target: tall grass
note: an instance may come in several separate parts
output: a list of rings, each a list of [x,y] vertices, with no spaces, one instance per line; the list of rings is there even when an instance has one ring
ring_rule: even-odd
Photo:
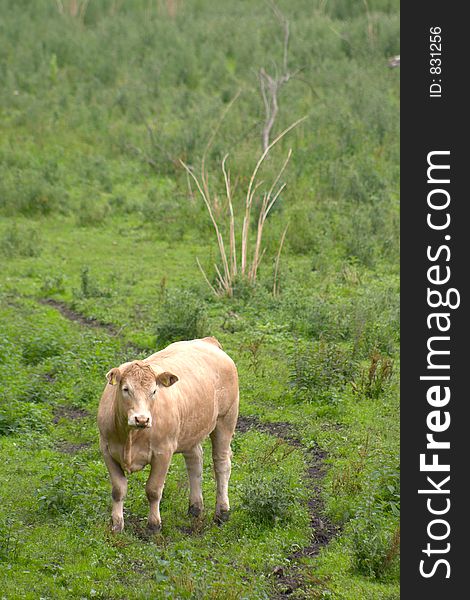
[[[109,212],[144,210],[150,181],[171,177],[177,185],[160,193],[151,211],[170,205],[173,214],[190,212],[190,218],[170,220],[165,210],[165,237],[208,233],[208,217],[183,195],[188,183],[180,161],[192,166],[201,158],[220,116],[239,89],[243,91],[221,126],[205,158],[207,171],[218,170],[223,157],[229,152],[235,188],[248,185],[266,118],[257,75],[263,67],[274,76],[272,65],[283,64],[285,48],[278,21],[266,3],[226,2],[217,11],[209,1],[169,3],[138,0],[132,3],[109,0],[71,3],[42,0],[33,3],[1,0],[0,100],[6,116],[0,149],[0,213],[38,217],[52,213],[76,214],[81,226],[98,225]],[[399,23],[396,0],[371,0],[366,3],[342,0],[301,1],[292,6],[285,2],[277,2],[289,23],[289,63],[300,71],[279,92],[279,110],[270,135],[273,139],[300,115],[310,115],[289,137],[292,159],[289,168],[291,182],[270,218],[281,223],[268,250],[274,258],[288,215],[295,214],[297,220],[286,236],[286,248],[301,253],[340,244],[344,256],[354,256],[369,267],[384,253],[397,260],[398,70],[387,69],[387,58],[399,51]],[[275,176],[275,160],[266,161],[267,176]],[[99,219],[89,208],[90,202],[99,207]],[[256,239],[257,220],[248,234]],[[283,139],[280,152],[289,150]]]

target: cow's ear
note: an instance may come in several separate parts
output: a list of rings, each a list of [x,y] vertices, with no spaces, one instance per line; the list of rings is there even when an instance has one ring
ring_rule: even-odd
[[[120,368],[112,368],[106,375],[107,380],[110,385],[116,385],[120,382],[121,378],[121,373],[119,369]]]
[[[158,374],[156,377],[157,383],[158,383],[166,387],[169,387],[178,381],[178,377],[175,375],[169,372],[165,372]]]

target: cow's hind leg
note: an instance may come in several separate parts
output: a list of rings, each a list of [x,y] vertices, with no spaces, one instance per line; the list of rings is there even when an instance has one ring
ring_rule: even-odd
[[[225,416],[218,419],[216,426],[211,435],[213,463],[216,481],[217,491],[215,515],[215,520],[220,523],[228,519],[230,508],[228,493],[228,487],[231,471],[231,460],[232,452],[230,446],[236,423],[238,413],[238,409],[235,405]]]
[[[190,486],[189,508],[188,512],[190,516],[198,517],[203,509],[202,482],[203,460],[203,452],[202,447],[199,443],[195,447],[188,451],[183,453],[187,468]]]

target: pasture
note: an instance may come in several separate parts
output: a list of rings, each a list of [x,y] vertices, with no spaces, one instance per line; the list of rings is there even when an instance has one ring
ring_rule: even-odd
[[[0,416],[0,597],[7,599],[78,599],[127,600],[144,598],[393,600],[399,598],[399,130],[399,69],[387,68],[388,57],[399,53],[399,4],[394,0],[300,0],[275,4],[290,24],[287,47],[283,22],[269,2],[219,0],[52,1],[0,0]],[[232,444],[231,517],[222,527],[214,523],[215,488],[209,443],[205,443],[203,487],[206,511],[198,520],[187,516],[188,486],[183,457],[174,456],[162,500],[163,531],[152,535],[146,531],[145,471],[130,476],[123,534],[110,531],[110,484],[98,444],[96,413],[108,370],[125,361],[147,356],[174,340],[215,335],[238,366],[240,381],[240,421]],[[253,252],[263,191],[275,179],[290,148],[293,154],[279,181],[286,183],[264,224],[263,254],[255,280],[236,274],[230,295],[214,294],[198,267],[197,260],[217,292],[216,268],[224,272],[214,228],[200,193],[182,161],[199,177],[203,160],[207,171],[213,210],[228,249],[230,220],[221,162],[226,154],[232,184],[237,252],[242,246],[242,223],[251,173],[261,155],[266,116],[259,78],[260,69],[274,77],[287,65],[291,77],[280,89],[271,140],[298,119],[307,117],[275,144],[259,171],[261,184],[254,196],[248,241]]]

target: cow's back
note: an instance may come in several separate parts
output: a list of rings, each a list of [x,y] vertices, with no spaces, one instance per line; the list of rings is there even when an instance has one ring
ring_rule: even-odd
[[[198,442],[214,429],[218,418],[224,416],[230,410],[238,411],[238,378],[236,366],[230,357],[223,351],[215,338],[176,342],[144,360],[158,370],[174,373],[178,378],[178,382],[170,387],[161,390],[155,417],[160,420],[163,427],[167,424],[165,414],[173,419],[171,424],[172,429],[177,428],[178,446],[179,451]],[[177,423],[173,422],[176,417]]]

